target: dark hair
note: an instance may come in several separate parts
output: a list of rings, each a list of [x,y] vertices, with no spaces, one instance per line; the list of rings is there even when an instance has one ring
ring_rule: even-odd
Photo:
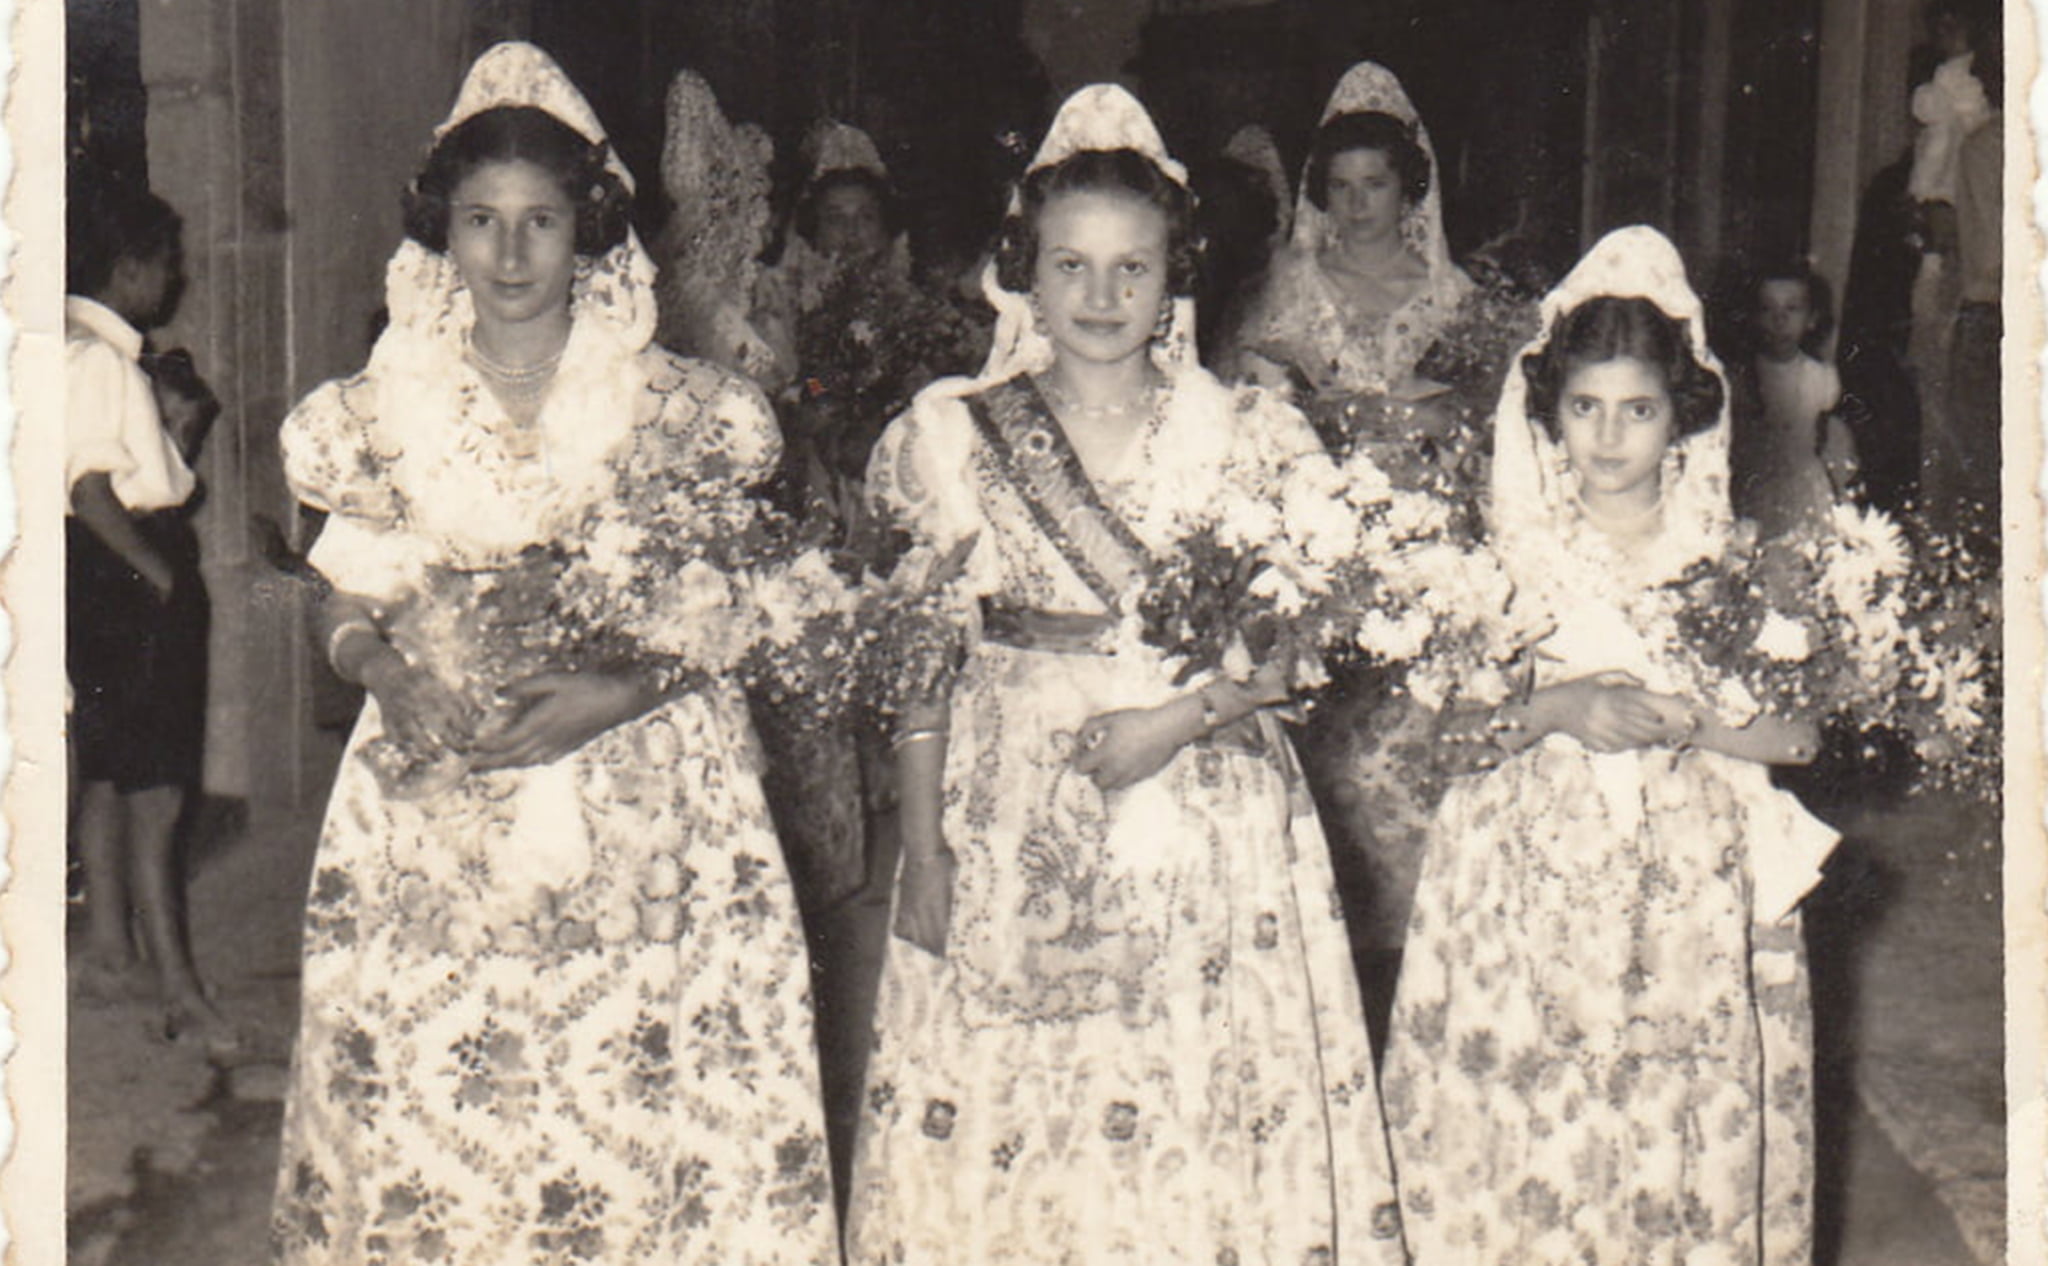
[[[2001,27],[2002,5],[1990,0],[1930,0],[1922,14],[1930,28],[1937,25],[1943,17],[1952,17],[1960,24],[1974,51]]]
[[[117,263],[123,259],[145,262],[158,259],[181,249],[182,219],[165,201],[144,189],[122,184],[106,184],[73,190],[67,205],[66,292],[87,297],[101,293],[112,279]]]
[[[1076,192],[1118,193],[1134,197],[1160,209],[1167,221],[1167,289],[1175,297],[1192,296],[1198,284],[1200,250],[1193,226],[1193,197],[1186,188],[1172,180],[1153,160],[1131,148],[1110,150],[1082,150],[1057,163],[1028,172],[1019,189],[1020,211],[1004,219],[995,253],[998,282],[1004,289],[1023,294],[1031,289],[1039,246],[1037,224],[1044,207],[1056,196]]]
[[[1305,194],[1318,210],[1328,210],[1328,170],[1337,155],[1357,150],[1374,150],[1382,153],[1399,180],[1405,203],[1416,203],[1429,191],[1431,174],[1429,158],[1416,140],[1413,127],[1391,115],[1371,111],[1343,113],[1333,117],[1319,127],[1312,140],[1304,180]]]
[[[1555,442],[1561,434],[1556,410],[1567,378],[1577,368],[1624,358],[1639,360],[1660,370],[1673,404],[1677,436],[1684,437],[1710,429],[1718,419],[1726,394],[1721,378],[1693,357],[1682,321],[1667,315],[1651,301],[1637,297],[1599,296],[1581,304],[1559,318],[1545,347],[1522,357],[1521,366],[1528,389],[1528,410]]]
[[[1753,321],[1761,305],[1762,288],[1766,283],[1776,281],[1792,281],[1802,284],[1806,289],[1810,308],[1814,316],[1813,326],[1801,341],[1801,349],[1816,358],[1820,356],[1833,329],[1833,302],[1831,285],[1804,260],[1788,260],[1758,271],[1748,289],[1747,316]]]
[[[454,127],[436,143],[403,199],[405,234],[430,250],[446,252],[452,196],[459,184],[478,168],[492,162],[528,161],[553,175],[576,214],[575,253],[584,256],[602,255],[626,239],[631,196],[618,176],[605,167],[606,145],[589,141],[548,112],[532,106],[502,106],[482,111]]]
[[[805,241],[816,244],[818,208],[829,193],[842,188],[857,188],[869,192],[877,204],[885,236],[892,240],[902,231],[903,211],[899,201],[885,177],[868,168],[844,167],[829,170],[817,176],[805,190],[795,210],[795,230]]]

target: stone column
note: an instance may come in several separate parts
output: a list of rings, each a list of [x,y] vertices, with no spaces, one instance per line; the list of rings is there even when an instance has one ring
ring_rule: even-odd
[[[211,794],[247,799],[270,771],[254,767],[252,752],[294,753],[287,702],[263,668],[268,648],[287,634],[258,602],[264,575],[250,548],[251,495],[261,476],[251,465],[250,437],[273,407],[278,385],[264,380],[266,336],[278,323],[264,318],[283,288],[277,240],[283,222],[276,183],[248,158],[273,140],[277,102],[261,100],[262,79],[249,64],[277,23],[276,5],[239,0],[140,0],[142,78],[148,101],[147,136],[152,188],[183,215],[188,285],[174,322],[154,335],[159,346],[187,346],[224,405],[200,465],[208,496],[199,519],[204,574],[213,606],[205,784]],[[255,728],[264,721],[285,723],[262,735]]]

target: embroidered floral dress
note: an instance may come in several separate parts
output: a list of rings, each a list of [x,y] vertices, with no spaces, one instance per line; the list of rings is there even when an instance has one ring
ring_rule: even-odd
[[[1729,1263],[1802,1266],[1812,1257],[1812,1132],[1810,1003],[1797,908],[1836,836],[1770,781],[1767,767],[1704,750],[1599,752],[1555,733],[1487,771],[1455,781],[1443,798],[1414,899],[1382,1085],[1407,1241],[1415,1266],[1558,1266]],[[1738,724],[1740,703],[1672,658],[1680,636],[1670,605],[1646,600],[1654,588],[1725,545],[1729,534],[1726,417],[1668,452],[1657,516],[1621,537],[1594,526],[1581,510],[1560,450],[1525,413],[1523,376],[1512,375],[1497,416],[1491,527],[1510,575],[1556,622],[1533,656],[1536,686],[1618,669],[1655,691],[1708,700]],[[1644,296],[1689,327],[1694,356],[1712,367],[1677,253],[1653,231],[1637,227],[1606,238],[1544,305],[1546,324],[1594,295]]]
[[[759,789],[758,761],[743,703],[731,688],[692,692],[601,736],[552,766],[472,776],[430,800],[389,800],[356,753],[383,731],[374,699],[366,704],[339,770],[316,860],[305,933],[302,1019],[288,1104],[277,1228],[284,1261],[352,1266],[376,1260],[821,1263],[836,1259],[804,956],[790,888]],[[725,426],[766,426],[764,404],[728,374],[648,351],[650,387],[624,466],[681,473],[729,462],[735,475],[766,473],[776,449],[771,431],[726,435]],[[328,472],[337,482],[299,488],[336,507],[378,477],[376,422],[353,413],[363,382],[324,387],[286,425],[296,470]],[[516,861],[537,827],[581,836],[588,862],[562,883],[524,887]],[[486,393],[464,393],[477,415],[496,409]]]
[[[316,857],[304,937],[301,1017],[288,1092],[272,1233],[277,1260],[297,1266],[371,1266],[376,1263],[666,1263],[825,1266],[838,1258],[798,915],[762,797],[746,709],[734,689],[714,686],[678,696],[548,765],[466,775],[434,795],[387,796],[364,752],[385,731],[375,698],[366,703],[336,777]],[[407,241],[387,273],[393,319],[363,374],[319,388],[287,418],[280,439],[294,492],[330,515],[311,557],[337,588],[382,606],[399,629],[452,628],[421,610],[463,590],[420,585],[422,575],[492,575],[579,525],[590,506],[625,504],[651,522],[687,520],[672,501],[756,480],[774,464],[780,441],[760,392],[726,371],[651,347],[653,269],[632,236],[607,256],[579,261],[568,344],[536,424],[516,425],[459,352],[472,318],[448,258]],[[535,48],[497,46],[474,67],[455,116],[503,103],[540,103],[593,140],[603,135],[559,70]],[[413,661],[451,681],[486,648],[424,636],[403,645]]]
[[[1422,870],[1406,945],[1383,1084],[1409,1242],[1417,1266],[1451,1263],[1807,1263],[1811,1250],[1810,1010],[1799,922],[1754,918],[1756,853],[1831,835],[1769,781],[1765,768],[1704,751],[1599,754],[1557,735],[1447,792]],[[1544,647],[1540,684],[1619,667],[1653,670],[1621,612],[1590,597]]]
[[[1297,414],[1256,389],[1233,393],[1191,370],[1112,480],[1091,485],[1029,378],[1013,378],[963,400],[934,389],[884,435],[869,479],[880,505],[935,551],[974,537],[966,578],[986,611],[952,698],[943,831],[959,862],[944,957],[892,938],[884,971],[849,1217],[849,1257],[855,1263],[1392,1263],[1401,1259],[1371,1057],[1324,842],[1282,730],[1260,715],[1182,749],[1160,773],[1108,795],[1071,768],[1076,730],[1096,712],[1157,704],[1181,691],[1156,652],[1107,628],[1108,596],[1175,538],[1174,520],[1228,479],[1274,487],[1296,463],[1326,460]],[[1105,630],[1079,636],[1092,614]]]

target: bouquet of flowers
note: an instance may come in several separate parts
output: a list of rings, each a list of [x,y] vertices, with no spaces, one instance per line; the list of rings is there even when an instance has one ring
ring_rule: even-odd
[[[798,352],[805,376],[791,388],[793,428],[817,447],[823,460],[849,478],[861,478],[868,453],[888,421],[907,407],[915,393],[934,378],[970,370],[980,359],[977,335],[950,307],[934,300],[907,281],[879,286],[871,276],[840,272],[827,286],[817,307],[801,316],[797,330]]]
[[[961,582],[977,538],[969,535],[943,553],[928,547],[914,547],[908,534],[899,530],[875,537],[854,624],[863,655],[853,687],[855,701],[879,715],[893,715],[908,706],[945,696],[965,659],[965,615],[971,599]]]
[[[1854,736],[1890,729],[1910,735],[1928,783],[1983,796],[1996,795],[1999,757],[1996,728],[2001,674],[1997,653],[1998,593],[1990,565],[1955,542],[1922,530],[1916,547],[1906,531],[1882,513],[1845,504],[1836,507],[1824,526],[1763,545],[1741,540],[1719,559],[1701,561],[1661,593],[1676,620],[1678,650],[1696,669],[1701,686],[1735,717],[1765,709],[1814,716]]]
[[[1498,398],[1501,381],[1514,368],[1509,364],[1518,350],[1539,332],[1537,297],[1550,287],[1546,284],[1532,288],[1512,276],[1509,269],[1473,259],[1467,269],[1474,282],[1415,368],[1416,376],[1453,387],[1458,393],[1490,404]]]
[[[1332,663],[1409,664],[1408,688],[1432,705],[1460,685],[1483,691],[1496,677],[1505,695],[1503,667],[1534,633],[1512,614],[1510,585],[1493,556],[1457,533],[1458,506],[1427,490],[1400,487],[1367,455],[1359,452],[1341,467],[1313,463],[1299,468],[1276,499],[1231,491],[1188,525],[1171,559],[1158,568],[1137,604],[1146,642],[1181,660],[1180,679],[1212,668],[1240,678],[1259,661],[1289,662],[1312,685]]]
[[[762,684],[817,700],[819,709],[840,708],[852,696],[858,662],[855,631],[860,592],[831,551],[805,537],[795,524],[710,470],[684,497],[651,472],[622,478],[612,497],[599,498],[554,541],[528,547],[505,564],[471,571],[444,564],[429,567],[412,595],[392,610],[391,639],[489,718],[505,710],[501,690],[517,681],[547,671],[627,672],[645,675],[664,693],[717,679]],[[468,773],[468,757],[462,752],[421,751],[387,735],[363,752],[389,796],[414,799],[446,789]]]
[[[1450,527],[1468,542],[1479,538],[1478,506],[1485,489],[1487,448],[1490,438],[1487,416],[1456,393],[1442,390],[1413,400],[1375,391],[1311,398],[1304,411],[1331,454],[1371,460],[1400,491],[1429,494],[1450,509]]]

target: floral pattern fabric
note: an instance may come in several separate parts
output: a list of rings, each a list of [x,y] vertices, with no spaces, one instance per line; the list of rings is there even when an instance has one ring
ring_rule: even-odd
[[[1415,297],[1391,313],[1362,311],[1331,279],[1313,250],[1295,245],[1277,255],[1251,301],[1235,323],[1229,337],[1229,364],[1248,351],[1289,369],[1315,395],[1389,391],[1409,376],[1470,285],[1454,270],[1455,284],[1444,295],[1425,285]]]
[[[1382,1086],[1407,1239],[1415,1264],[1720,1263],[1789,1266],[1811,1260],[1813,1142],[1809,997],[1798,918],[1761,916],[1755,887],[1769,854],[1820,828],[1757,766],[1708,752],[1649,751],[1595,754],[1568,737],[1552,736],[1491,771],[1457,783],[1446,793],[1415,896]],[[1543,681],[1625,666],[1660,688],[1655,650],[1674,629],[1635,630],[1597,595],[1587,595],[1539,651]]]
[[[364,709],[335,785],[315,865],[306,926],[301,1029],[294,1055],[273,1231],[278,1260],[300,1266],[388,1263],[750,1263],[813,1266],[838,1261],[804,954],[790,886],[760,790],[758,754],[737,693],[719,687],[681,696],[546,767],[473,775],[432,799],[389,800],[357,753],[384,730],[374,699]],[[628,441],[613,456],[605,495],[653,497],[704,479],[759,477],[779,449],[760,396],[725,372],[650,349],[639,357],[641,390]],[[376,423],[357,409],[377,394],[359,380],[320,390],[288,420],[284,439],[296,486],[363,542],[408,535],[407,501],[376,485],[391,468],[371,441]],[[450,424],[495,458],[471,466],[477,478],[501,471],[529,493],[542,455],[504,453],[490,394],[470,391]],[[538,834],[578,836],[584,857],[573,882],[548,881],[528,861],[547,846]]]
[[[1107,653],[1012,644],[989,637],[975,645],[953,693],[943,829],[960,862],[945,956],[892,939],[885,964],[849,1214],[848,1255],[854,1263],[1264,1263],[1401,1262],[1401,1246],[1366,1030],[1323,840],[1285,738],[1269,718],[1241,724],[1182,750],[1153,778],[1108,796],[1070,767],[1078,727],[1100,710],[1156,705],[1175,694],[1170,665],[1132,642]],[[883,437],[869,486],[922,542],[942,550],[972,536],[965,583],[989,602],[1036,610],[1100,615],[1107,609],[1006,473],[961,400],[929,393]],[[1103,501],[1152,552],[1170,545],[1173,513],[1225,478],[1284,478],[1280,434],[1316,449],[1300,418],[1257,391],[1231,393],[1190,372],[1124,468],[1131,476],[1098,484]]]

